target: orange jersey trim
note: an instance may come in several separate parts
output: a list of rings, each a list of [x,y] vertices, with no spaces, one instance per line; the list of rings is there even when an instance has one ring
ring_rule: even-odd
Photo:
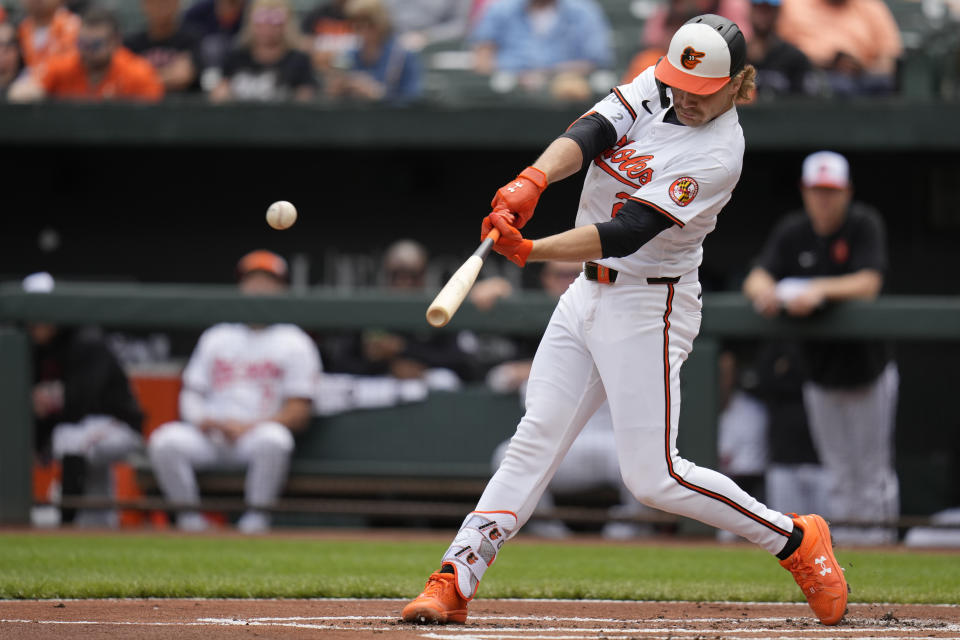
[[[508,510],[499,510],[485,511],[475,510],[470,513],[487,514],[499,514],[497,513],[507,514],[513,516],[519,523],[519,519],[516,513],[512,511]]]
[[[649,207],[660,213],[669,219],[675,224],[682,228],[685,226],[685,223],[654,203],[638,198],[630,196],[627,199]]]
[[[670,443],[671,439],[671,398],[669,348],[670,317],[675,290],[674,284],[667,284],[668,291],[665,310],[663,318],[664,325],[663,334],[663,352],[665,396],[665,458],[669,475],[679,484],[684,487],[725,504],[729,506],[758,523],[787,538],[791,535],[791,531],[787,531],[760,517],[726,496],[691,483],[683,479],[673,468]]]
[[[598,112],[594,111],[596,110],[592,110],[582,115],[569,124],[565,131],[567,130],[571,127],[578,121],[583,118],[587,117]]]
[[[621,92],[618,88],[614,87],[613,91],[623,105],[628,111],[631,115],[635,121],[637,117],[636,112],[630,104],[626,100]]]

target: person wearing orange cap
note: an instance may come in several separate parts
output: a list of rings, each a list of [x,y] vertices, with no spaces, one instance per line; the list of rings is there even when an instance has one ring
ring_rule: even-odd
[[[469,602],[502,546],[525,524],[575,438],[606,398],[611,412],[622,478],[631,493],[645,505],[701,521],[741,536],[770,552],[790,571],[822,624],[838,624],[846,611],[847,585],[831,548],[828,525],[818,514],[789,515],[768,508],[725,476],[681,457],[677,448],[680,408],[680,370],[701,327],[701,290],[698,273],[705,236],[713,230],[740,177],[745,143],[735,104],[752,90],[755,69],[745,64],[747,44],[738,26],[724,17],[708,14],[694,17],[676,31],[663,58],[601,100],[549,145],[534,163],[497,190],[480,228],[484,239],[496,228],[493,249],[521,267],[532,261],[583,261],[585,270],[561,297],[535,353],[527,386],[526,409],[500,465],[420,594],[401,613],[403,620],[416,623],[463,623]],[[574,228],[555,235],[531,240],[521,234],[545,188],[586,169]]]
[[[150,436],[148,452],[156,479],[167,500],[178,505],[199,505],[199,492],[195,476],[195,469],[242,465],[246,467],[245,498],[248,508],[236,524],[239,530],[248,534],[267,531],[271,523],[269,510],[282,491],[294,445],[293,433],[306,429],[312,413],[312,403],[321,370],[320,358],[315,343],[303,330],[291,324],[253,325],[238,323],[220,323],[204,331],[184,371],[180,403],[181,420],[160,425]],[[289,275],[286,260],[274,253],[260,249],[244,256],[237,264],[239,287],[244,294],[260,296],[277,295],[287,290]],[[207,519],[195,508],[179,512],[176,525],[182,530],[195,531],[207,528]]]

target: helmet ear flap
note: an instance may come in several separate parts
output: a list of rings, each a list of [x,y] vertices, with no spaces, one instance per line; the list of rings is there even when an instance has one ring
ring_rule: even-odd
[[[670,105],[670,101],[667,95],[666,91],[667,87],[663,82],[658,79],[655,80],[659,95],[660,101],[660,105],[661,109],[667,109]],[[663,57],[661,56],[657,63],[658,64]]]

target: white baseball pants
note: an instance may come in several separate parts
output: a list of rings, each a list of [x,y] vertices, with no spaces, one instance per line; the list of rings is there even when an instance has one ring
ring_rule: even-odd
[[[602,284],[579,277],[559,300],[535,357],[527,389],[526,410],[502,462],[480,499],[476,511],[512,511],[521,525],[526,522],[574,439],[605,398],[609,400],[623,481],[637,499],[652,507],[689,517],[740,535],[776,554],[783,548],[794,526],[790,518],[763,505],[726,477],[680,457],[676,447],[680,402],[680,369],[691,350],[700,325],[700,285],[695,281],[673,285],[653,285],[621,273],[616,284]]]
[[[199,494],[195,470],[222,467],[246,467],[245,486],[245,501],[253,508],[272,505],[283,489],[294,444],[293,436],[283,424],[266,421],[258,424],[244,434],[235,442],[229,442],[222,434],[208,435],[192,424],[181,422],[165,423],[152,433],[148,443],[148,452],[155,476],[166,498],[172,502],[186,504],[199,504]]]
[[[826,475],[827,493],[827,508],[825,516],[845,520],[879,521],[896,519],[899,514],[899,486],[894,464],[894,431],[899,382],[898,368],[891,362],[872,384],[856,389],[829,389],[813,383],[806,383],[802,389],[812,438]],[[896,540],[894,529],[868,531],[836,527],[834,538],[845,543],[868,542],[888,543]]]
[[[91,467],[108,467],[111,463],[124,460],[127,456],[142,447],[143,442],[140,434],[127,424],[111,416],[101,415],[89,415],[74,423],[60,423],[55,426],[51,435],[51,445],[54,458],[59,460],[68,454],[83,457]]]
[[[51,435],[51,445],[54,458],[61,461],[64,456],[78,456],[84,458],[87,463],[84,491],[86,496],[109,497],[114,493],[113,478],[111,464],[125,460],[130,454],[142,449],[143,441],[139,432],[112,416],[102,415],[89,415],[74,423],[60,423],[55,426]],[[80,526],[104,526],[115,527],[118,523],[118,513],[109,509],[84,509],[77,512],[75,523]]]

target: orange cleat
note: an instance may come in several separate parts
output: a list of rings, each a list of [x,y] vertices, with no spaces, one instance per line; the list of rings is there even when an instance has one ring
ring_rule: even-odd
[[[452,623],[463,624],[467,617],[467,600],[461,596],[456,586],[456,578],[454,574],[442,573],[438,571],[430,575],[423,592],[402,610],[402,621],[419,624],[443,624]]]
[[[781,565],[790,571],[806,597],[810,607],[824,625],[834,625],[841,621],[847,610],[848,587],[843,570],[839,565],[834,555],[828,525],[822,517],[814,514],[801,516],[794,514],[787,514],[793,517],[794,524],[802,529],[803,537],[800,546],[785,560],[780,561]]]

